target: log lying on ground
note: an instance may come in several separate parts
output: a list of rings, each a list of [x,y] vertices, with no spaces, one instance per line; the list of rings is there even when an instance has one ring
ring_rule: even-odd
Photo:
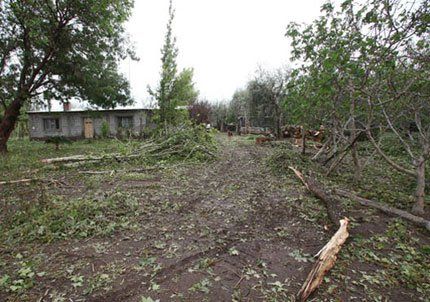
[[[333,196],[327,192],[318,184],[316,180],[310,177],[306,177],[299,171],[293,167],[289,167],[301,181],[305,186],[314,196],[323,201],[326,207],[329,218],[334,225],[339,226],[339,220],[343,217],[341,209],[339,200],[338,200]]]
[[[67,157],[63,157],[47,159],[41,159],[42,163],[49,164],[58,164],[56,163],[62,164],[66,163],[87,162],[96,162],[106,160],[112,160],[122,161],[130,159],[137,158],[141,156],[140,154],[123,155],[117,154],[108,154],[104,156],[92,156],[78,155]]]
[[[19,184],[25,183],[29,183],[39,181],[39,179],[22,179],[18,180],[6,181],[1,181],[0,184],[1,185]]]
[[[416,216],[408,212],[386,205],[382,204],[382,203],[370,200],[360,197],[350,192],[343,190],[337,189],[334,191],[337,195],[348,198],[357,202],[364,206],[367,206],[378,209],[383,212],[389,214],[398,216],[411,222],[417,225],[425,228],[430,231],[430,221],[424,219],[424,218]]]
[[[92,160],[96,158],[94,157],[82,155],[74,155],[76,156],[63,157],[46,159],[42,159],[41,162],[47,164],[64,163],[73,162],[77,162],[81,161]],[[95,159],[99,159],[101,157],[99,157]]]
[[[311,294],[322,282],[325,275],[334,265],[338,254],[342,246],[345,242],[349,235],[347,228],[349,221],[346,217],[345,219],[340,220],[340,227],[333,237],[330,240],[316,255],[318,258],[316,262],[313,266],[311,271],[308,275],[305,281],[297,295],[298,301],[305,301]]]
[[[121,173],[144,173],[156,170],[161,168],[157,167],[140,168],[124,170],[110,170],[92,171],[93,170],[85,171],[80,171],[77,173],[81,174],[98,175],[108,174]]]

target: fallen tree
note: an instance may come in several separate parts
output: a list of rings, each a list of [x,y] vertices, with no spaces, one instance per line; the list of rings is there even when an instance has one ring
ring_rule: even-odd
[[[331,194],[323,189],[321,185],[312,177],[306,177],[299,171],[293,167],[289,167],[301,181],[307,189],[310,192],[324,203],[327,210],[328,216],[332,223],[339,227],[339,220],[343,217],[341,208],[340,207],[340,202]]]
[[[343,190],[337,189],[333,191],[338,195],[343,197],[348,198],[361,204],[361,205],[370,207],[378,209],[383,212],[391,215],[395,215],[407,220],[417,225],[425,228],[430,231],[430,221],[424,219],[424,218],[416,216],[406,211],[402,210],[386,205],[382,204],[382,203],[370,200],[360,197],[350,192]]]
[[[298,300],[302,302],[308,300],[307,299],[312,293],[322,283],[323,279],[326,274],[334,265],[338,254],[342,246],[345,242],[349,236],[348,230],[347,229],[349,221],[347,218],[340,220],[340,226],[338,230],[335,234],[325,246],[319,251],[315,257],[319,257],[313,266],[305,281],[297,295]]]

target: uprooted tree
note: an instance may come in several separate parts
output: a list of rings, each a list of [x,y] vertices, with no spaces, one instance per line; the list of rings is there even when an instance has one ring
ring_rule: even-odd
[[[7,143],[24,105],[31,103],[45,103],[51,100],[67,101],[70,97],[87,101],[94,105],[107,108],[131,103],[128,84],[124,77],[117,72],[118,61],[129,55],[134,58],[133,50],[129,46],[128,40],[124,29],[124,23],[129,18],[133,4],[133,0],[78,0],[44,1],[32,0],[26,1],[6,0],[0,2],[0,107],[0,153],[7,153]]]

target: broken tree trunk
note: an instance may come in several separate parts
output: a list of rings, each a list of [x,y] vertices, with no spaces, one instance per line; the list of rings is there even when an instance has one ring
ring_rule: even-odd
[[[408,212],[382,204],[382,203],[366,199],[358,196],[350,192],[342,190],[336,189],[335,192],[337,195],[348,198],[357,202],[364,206],[367,206],[378,209],[385,213],[398,216],[411,222],[415,224],[425,228],[430,231],[430,221],[426,220],[423,218],[414,215]]]
[[[289,167],[301,181],[305,186],[313,195],[319,199],[324,202],[329,218],[334,225],[339,226],[339,220],[343,217],[340,208],[339,201],[321,187],[314,178],[309,177],[305,177],[302,173],[293,167]]]
[[[305,281],[297,295],[298,301],[306,301],[311,294],[322,282],[325,275],[334,265],[338,254],[342,246],[345,242],[349,236],[348,230],[347,229],[349,221],[346,217],[345,219],[340,220],[340,227],[333,237],[330,240],[316,255],[318,258],[316,262],[313,266],[311,271],[308,275]]]

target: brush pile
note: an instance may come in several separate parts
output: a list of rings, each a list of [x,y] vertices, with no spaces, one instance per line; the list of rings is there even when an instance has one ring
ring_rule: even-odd
[[[176,161],[187,160],[204,161],[211,160],[216,157],[217,145],[213,133],[208,132],[203,126],[194,126],[193,127],[189,127],[177,129],[176,131],[164,137],[155,138],[152,142],[144,145],[140,151],[145,158],[150,162],[169,161]]]
[[[209,132],[202,126],[187,126],[189,127],[178,128],[167,135],[157,137],[144,143],[139,143],[133,142],[125,144],[124,151],[125,152],[93,156],[83,155],[78,155],[67,157],[47,159],[42,160],[43,163],[50,164],[57,164],[65,166],[75,167],[89,163],[97,163],[109,161],[119,162],[132,161],[138,161],[147,164],[156,164],[162,162],[191,161],[207,161],[215,159],[216,155],[217,147],[216,141],[213,133]]]

